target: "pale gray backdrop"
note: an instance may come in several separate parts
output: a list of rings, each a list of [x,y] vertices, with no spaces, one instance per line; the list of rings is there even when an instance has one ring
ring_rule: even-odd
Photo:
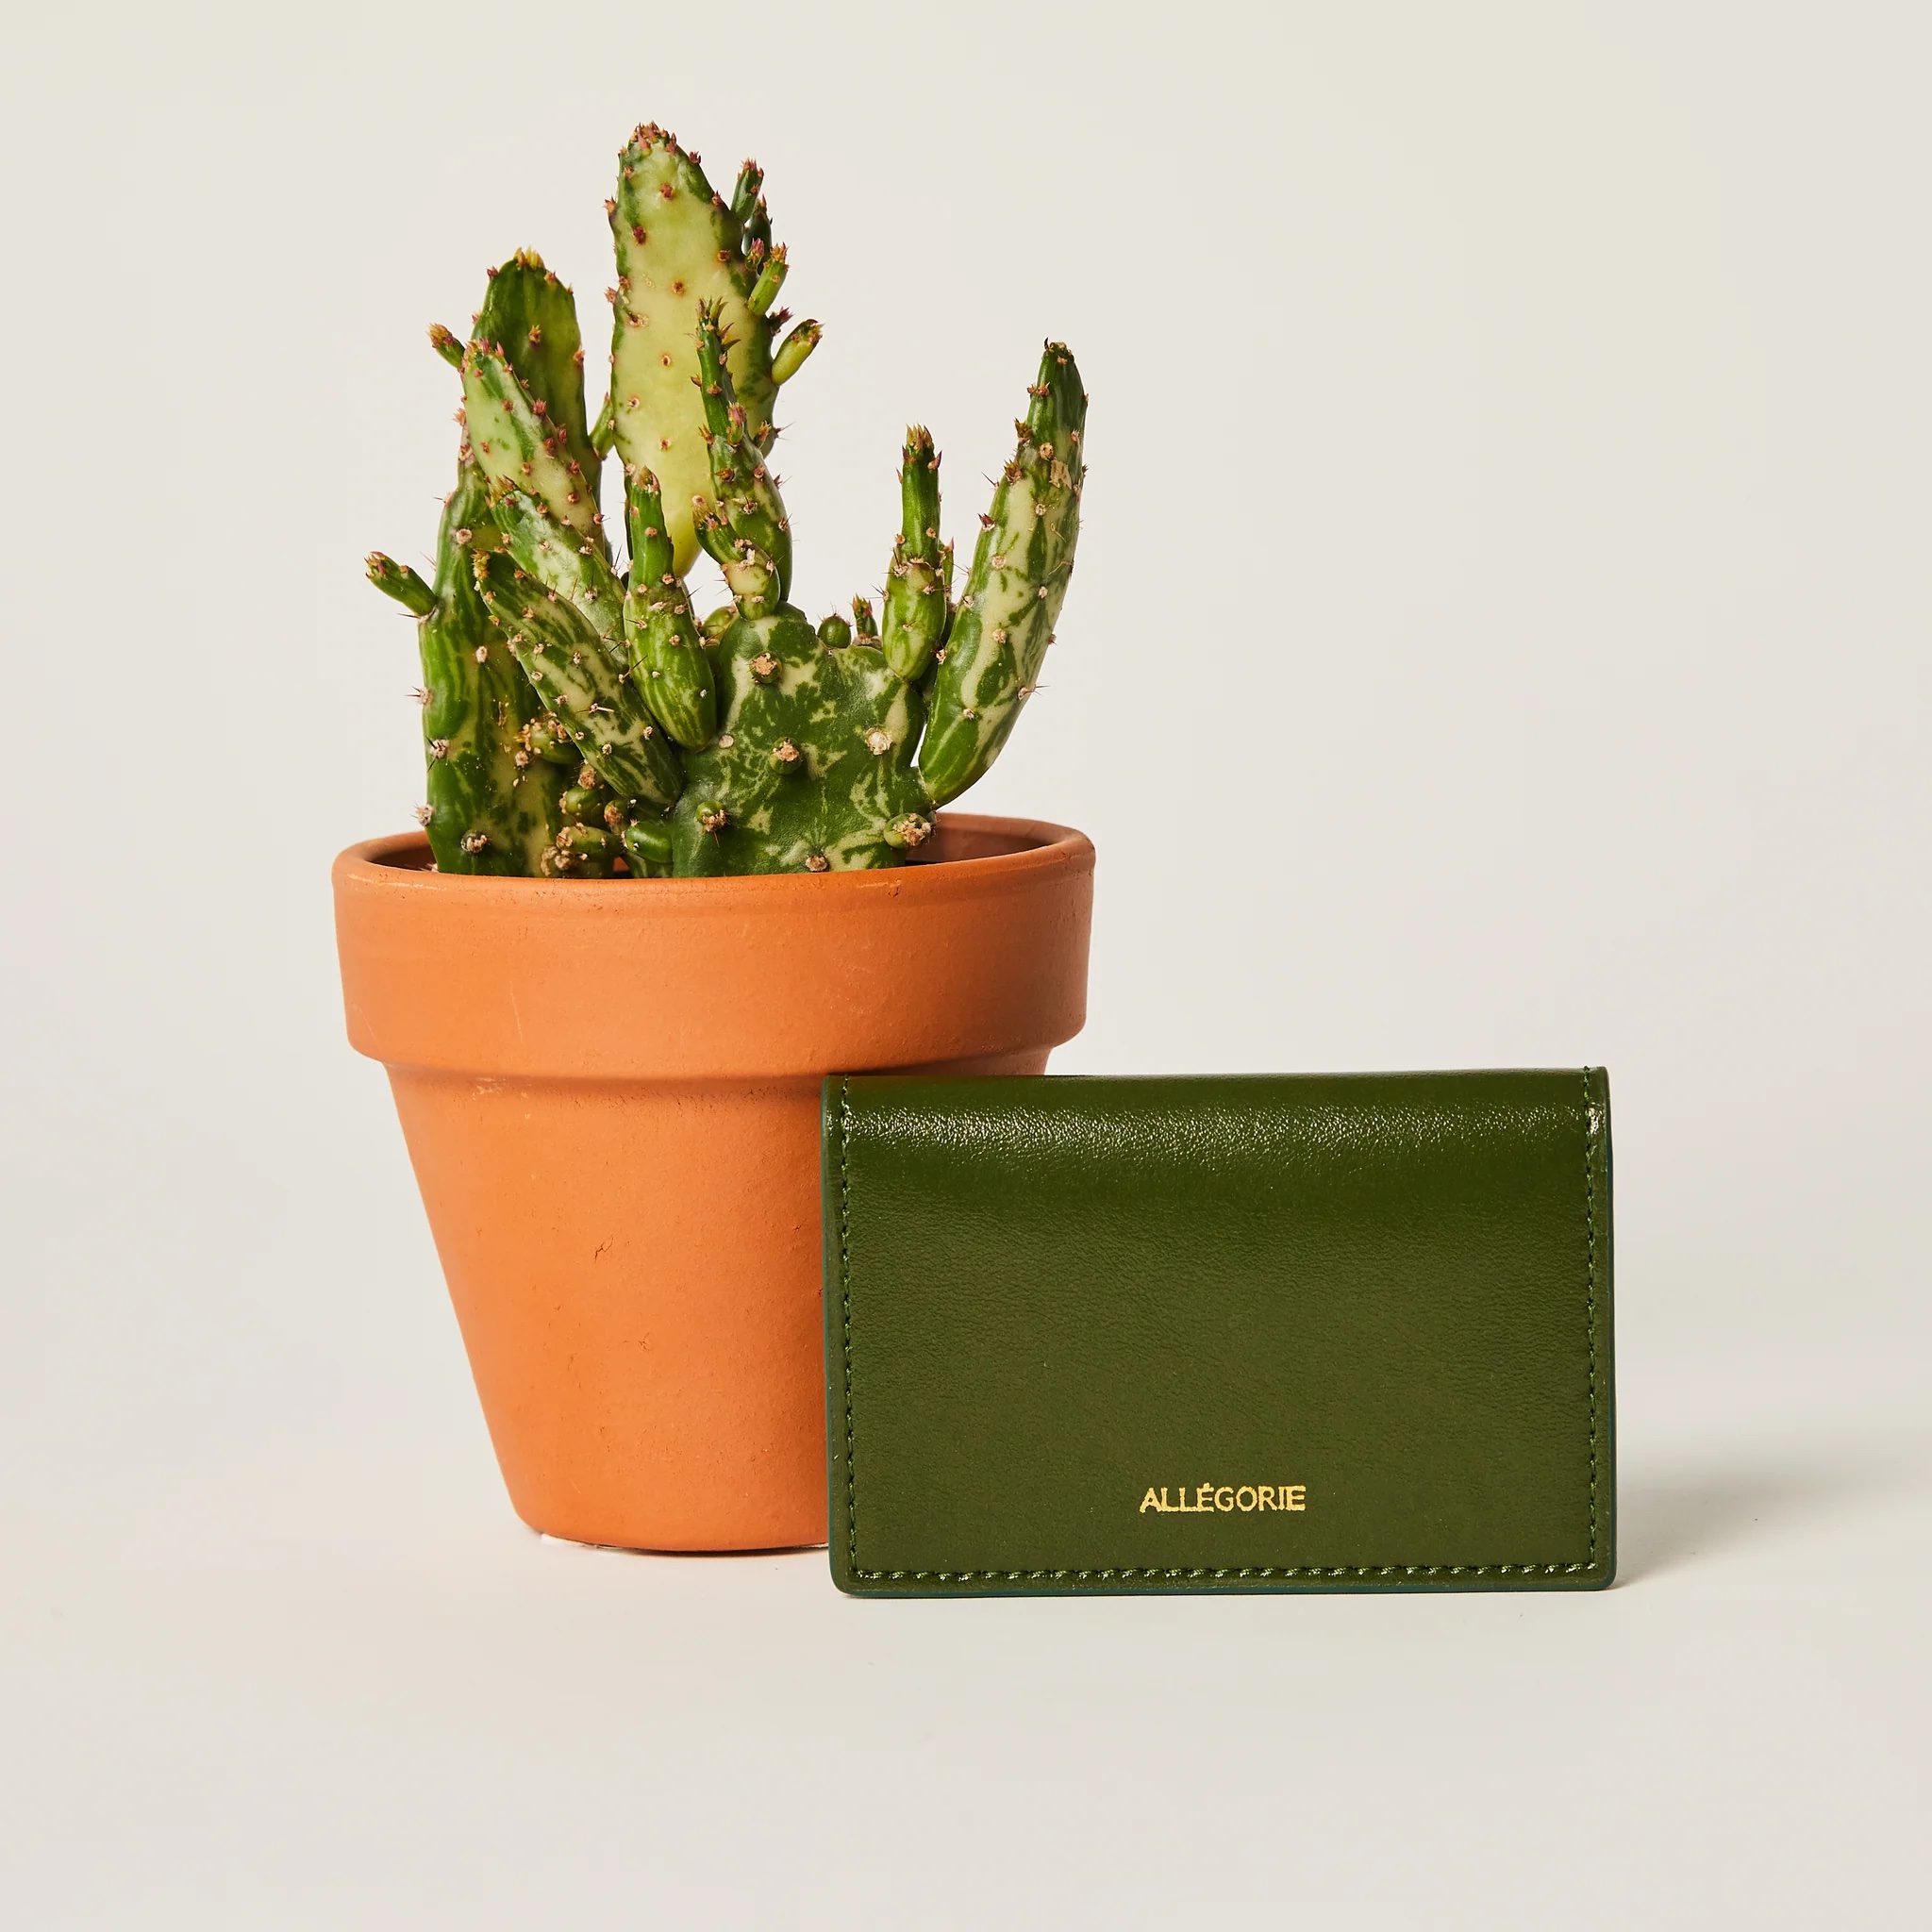
[[[1349,1926],[1918,1924],[1927,1783],[1927,666],[1932,461],[1926,12],[1912,4],[867,6],[134,6],[22,8],[0,61],[7,225],[1,357],[7,746],[0,1878],[20,1925],[1176,1925],[1249,1913]],[[933,425],[965,534],[1045,333],[1074,344],[1093,397],[1086,537],[1045,691],[974,804],[1077,823],[1101,848],[1091,1022],[1063,1070],[1309,1069],[1605,1061],[1615,1088],[1624,1582],[1607,1597],[851,1605],[813,1556],[703,1562],[589,1554],[528,1537],[503,1501],[380,1074],[343,1046],[325,876],[339,845],[403,824],[418,791],[410,628],[358,580],[370,546],[421,559],[451,470],[455,386],[422,330],[468,318],[486,262],[538,245],[601,325],[611,158],[641,118],[671,125],[724,175],[754,151],[823,347],[782,409],[802,600],[816,612],[882,575],[902,425]]]

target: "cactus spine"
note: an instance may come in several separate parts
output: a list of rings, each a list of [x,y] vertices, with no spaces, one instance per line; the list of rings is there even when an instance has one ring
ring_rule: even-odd
[[[821,340],[816,321],[780,336],[788,253],[773,242],[760,169],[747,161],[727,203],[671,135],[645,125],[624,149],[608,213],[617,253],[610,393],[593,424],[588,419],[575,307],[569,291],[527,250],[494,271],[470,341],[432,329],[432,343],[461,372],[467,438],[432,584],[377,555],[370,576],[420,619],[425,672],[431,844],[442,868],[601,878],[858,869],[900,864],[932,835],[935,810],[984,774],[1034,690],[1066,591],[1077,537],[1087,399],[1067,348],[1049,342],[957,607],[952,600],[954,547],[941,537],[939,453],[924,427],[908,430],[900,472],[901,511],[879,616],[867,597],[814,625],[790,602],[793,532],[769,458],[775,394]],[[614,447],[622,459],[627,565],[614,560],[598,503],[602,457]],[[731,600],[699,625],[684,577],[702,547],[722,568]]]

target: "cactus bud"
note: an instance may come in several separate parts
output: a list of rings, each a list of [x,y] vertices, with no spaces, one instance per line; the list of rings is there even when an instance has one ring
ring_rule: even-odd
[[[780,343],[772,359],[772,381],[780,387],[796,375],[822,339],[823,325],[815,319],[808,319],[800,324]]]
[[[417,572],[379,552],[372,552],[366,559],[366,572],[370,581],[379,590],[420,618],[425,616],[437,606],[436,594]]]
[[[897,849],[913,850],[924,844],[933,835],[934,824],[928,817],[916,812],[908,812],[891,821],[885,829],[884,836],[887,842]]]
[[[662,875],[670,871],[673,863],[673,850],[670,833],[661,822],[632,819],[620,829],[619,837],[634,872],[645,876]]]
[[[605,859],[611,854],[613,842],[610,834],[602,826],[584,824],[568,824],[560,830],[556,841],[556,848],[560,856],[575,861]]]
[[[735,184],[730,205],[730,212],[741,225],[750,220],[757,207],[764,177],[763,171],[754,159],[748,158],[742,163]]]
[[[788,274],[788,256],[786,248],[781,243],[765,257],[758,277],[747,301],[747,306],[754,316],[765,316],[774,302]]]

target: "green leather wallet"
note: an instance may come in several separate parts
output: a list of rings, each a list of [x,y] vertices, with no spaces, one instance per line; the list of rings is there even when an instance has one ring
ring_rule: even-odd
[[[1611,1174],[1607,1080],[1591,1071],[1174,1078],[832,1078],[824,1092],[824,1159],[831,1568],[841,1589],[864,1595],[1220,1591],[1604,1588],[1614,1574]]]

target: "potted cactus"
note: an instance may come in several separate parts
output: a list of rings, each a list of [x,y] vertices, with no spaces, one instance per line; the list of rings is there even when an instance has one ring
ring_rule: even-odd
[[[644,125],[624,148],[608,214],[617,255],[608,396],[593,420],[573,293],[527,249],[493,271],[467,341],[439,325],[430,341],[461,375],[460,449],[429,578],[378,552],[368,575],[417,619],[427,794],[420,832],[354,846],[335,866],[338,930],[351,1042],[386,1065],[498,1457],[518,1512],[534,1527],[583,1541],[667,1549],[773,1547],[823,1541],[824,1514],[816,1130],[818,1084],[827,1072],[916,1066],[1032,1072],[1083,1024],[1092,849],[1079,834],[1037,823],[940,814],[991,764],[1035,685],[1068,584],[1078,527],[1087,398],[1067,348],[1049,342],[957,598],[953,546],[941,539],[938,451],[924,427],[908,430],[900,473],[903,516],[880,597],[814,622],[790,603],[792,525],[769,463],[777,390],[803,367],[822,331],[774,306],[789,267],[751,162],[726,201],[671,134]],[[701,553],[721,567],[725,601],[700,619],[686,578]],[[614,452],[612,524],[605,522],[602,469]]]

